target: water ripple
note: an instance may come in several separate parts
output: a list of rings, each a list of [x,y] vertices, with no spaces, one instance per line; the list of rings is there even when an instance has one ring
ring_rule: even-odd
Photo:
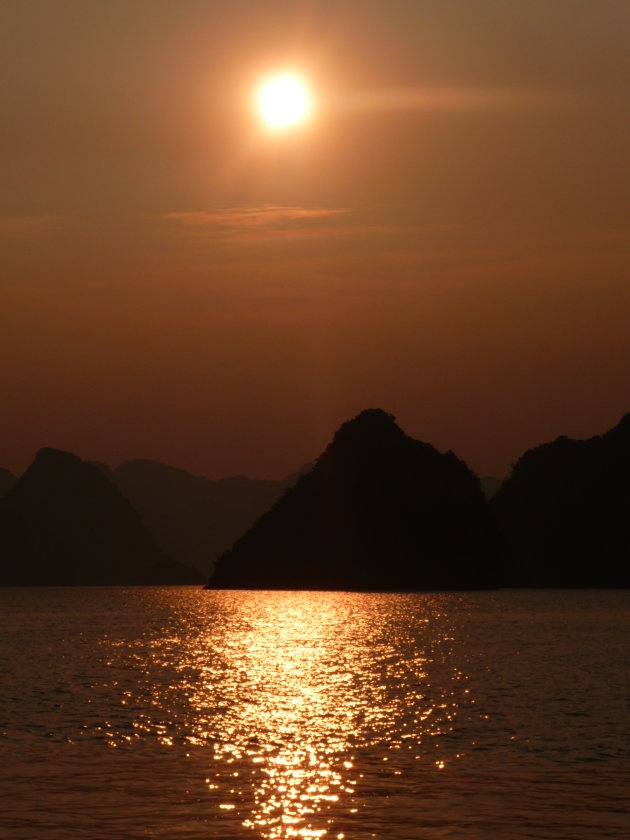
[[[365,837],[614,836],[627,821],[624,798],[630,743],[625,726],[630,602],[627,593],[486,593],[466,595],[394,595],[333,593],[207,592],[185,589],[9,590],[2,594],[4,614],[0,661],[0,750],[11,759],[10,770],[3,770],[0,826],[10,837],[247,837],[274,838]]]

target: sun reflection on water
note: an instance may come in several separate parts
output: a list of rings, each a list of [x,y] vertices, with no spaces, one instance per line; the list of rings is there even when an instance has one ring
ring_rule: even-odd
[[[200,751],[205,757],[205,795],[218,817],[269,840],[347,836],[357,815],[393,788],[417,797],[418,766],[442,772],[463,753],[448,749],[456,717],[475,703],[466,689],[467,676],[452,657],[453,627],[438,595],[415,596],[357,595],[346,593],[208,592],[197,613],[179,615],[173,626],[148,634],[125,653],[141,683],[121,692],[121,705],[134,715],[130,726],[111,725],[106,734],[111,744],[120,746],[135,739],[154,737],[165,747]]]
[[[385,618],[389,613],[380,611],[382,596],[354,596],[325,593],[230,593],[231,615],[220,614],[188,650],[184,661],[177,664],[178,678],[173,684],[186,689],[192,728],[187,737],[190,744],[212,746],[212,769],[207,788],[220,810],[237,814],[243,827],[255,830],[258,836],[270,838],[321,837],[339,828],[340,817],[362,808],[362,764],[382,761],[378,773],[402,777],[406,761],[428,751],[421,743],[449,733],[458,706],[447,684],[436,691],[430,682],[426,667],[449,640],[450,628],[443,626],[435,599],[427,598],[426,609],[406,639]],[[158,734],[164,744],[173,742],[164,730]],[[446,765],[442,757],[433,765],[442,770]],[[164,657],[164,645],[159,645],[158,656]],[[453,681],[464,675],[453,673]]]
[[[80,831],[83,837],[163,837],[229,840],[268,838],[408,838],[453,835],[470,838],[547,836],[551,824],[560,836],[585,839],[627,836],[628,739],[624,660],[630,610],[626,592],[529,592],[408,594],[205,592],[191,588],[96,588],[81,590],[9,590],[3,594],[0,666],[0,806],[6,836],[64,840]]]

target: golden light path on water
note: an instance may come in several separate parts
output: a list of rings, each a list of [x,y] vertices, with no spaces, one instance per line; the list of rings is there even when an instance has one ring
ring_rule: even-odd
[[[628,834],[628,777],[627,676],[630,605],[627,591],[515,591],[437,594],[206,592],[193,588],[87,588],[49,588],[0,591],[0,836],[32,840],[176,838],[180,840],[242,840],[246,838],[385,838],[415,840],[555,837],[561,840],[615,839]]]
[[[205,622],[193,636],[189,627],[168,639],[156,637],[150,644],[151,665],[145,669],[156,715],[142,711],[134,722],[135,736],[154,732],[166,746],[183,737],[192,745],[212,748],[206,783],[207,793],[217,808],[264,838],[343,836],[362,807],[382,790],[398,787],[418,760],[439,771],[460,754],[447,755],[439,749],[440,738],[450,733],[459,705],[474,705],[465,688],[465,677],[449,659],[450,626],[440,608],[439,596],[425,596],[421,612],[410,623],[408,599],[401,595],[394,604],[404,620],[397,621],[388,596],[323,593],[209,593]],[[169,680],[155,680],[155,667],[173,671]],[[159,712],[172,710],[166,720]],[[434,684],[430,672],[439,671]]]

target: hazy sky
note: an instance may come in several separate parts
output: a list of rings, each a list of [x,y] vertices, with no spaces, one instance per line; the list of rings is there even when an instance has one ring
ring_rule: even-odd
[[[463,457],[477,472],[503,475],[524,449],[562,433],[587,437],[613,426],[630,407],[630,6],[628,0],[370,0],[322,2],[151,0],[0,0],[0,465],[21,472],[41,445],[55,446],[116,465],[127,457],[153,457],[215,478],[236,473],[278,477],[317,455],[340,423],[367,407],[383,407],[410,434]],[[284,66],[298,67],[309,80],[318,107],[308,125],[280,134],[263,131],[251,94],[261,75]]]

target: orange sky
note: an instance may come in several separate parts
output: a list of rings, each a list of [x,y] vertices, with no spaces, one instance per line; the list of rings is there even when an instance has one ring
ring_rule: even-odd
[[[281,476],[317,455],[340,423],[367,406],[390,410],[409,434],[460,454],[478,473],[503,475],[524,449],[562,433],[586,437],[612,426],[630,407],[630,7],[628,0],[512,0],[277,2],[127,0],[121,2],[7,0],[0,11],[3,84],[0,88],[0,465],[21,472],[41,445],[56,446],[115,465],[128,457],[151,457],[217,478],[227,475]],[[250,102],[258,77],[279,66],[296,66],[310,79],[320,105],[308,126],[278,135],[262,131]]]

